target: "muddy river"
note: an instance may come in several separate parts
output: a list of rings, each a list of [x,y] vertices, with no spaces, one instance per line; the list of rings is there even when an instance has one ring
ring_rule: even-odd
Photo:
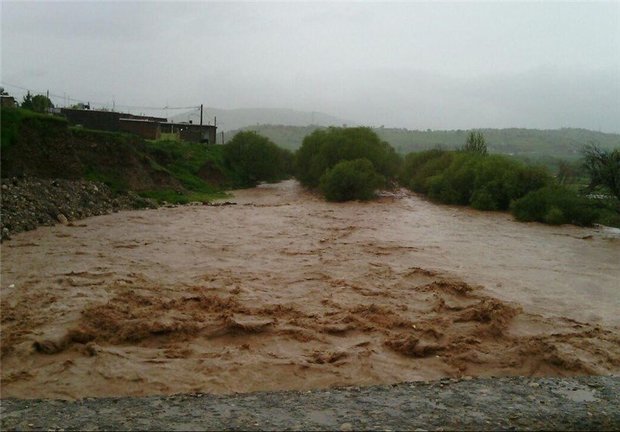
[[[308,389],[351,384],[357,385],[468,376],[609,374],[620,372],[620,231],[609,228],[554,227],[516,222],[508,215],[437,205],[402,191],[370,203],[327,204],[291,181],[235,192],[232,206],[190,206],[118,213],[20,234],[2,245],[1,296],[2,396],[70,398],[93,396],[168,394],[183,392],[225,393],[283,389]]]

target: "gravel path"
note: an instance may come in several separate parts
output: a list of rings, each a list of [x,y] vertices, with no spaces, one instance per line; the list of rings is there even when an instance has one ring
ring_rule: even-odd
[[[516,430],[620,430],[620,376],[569,378],[505,378],[406,383],[391,386],[353,387],[305,392],[266,392],[228,396],[218,396],[202,394],[129,398],[102,398],[77,401],[33,400],[2,399],[1,412],[1,430],[279,430]]]

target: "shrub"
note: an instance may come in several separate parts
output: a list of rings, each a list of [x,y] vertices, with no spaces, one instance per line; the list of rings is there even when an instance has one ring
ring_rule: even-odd
[[[463,151],[476,153],[482,155],[487,155],[487,147],[485,139],[482,133],[478,131],[471,131],[468,135],[467,140],[463,148]]]
[[[583,164],[590,178],[589,188],[591,191],[600,186],[606,189],[614,196],[620,200],[620,148],[612,150],[604,150],[594,145],[590,145],[583,149],[584,159]]]
[[[544,168],[526,166],[505,156],[497,155],[487,156],[474,152],[461,152],[433,150],[406,156],[401,175],[404,184],[416,192],[428,194],[431,199],[448,204],[468,205],[481,210],[507,210],[512,200],[520,198],[529,192],[550,184],[552,178]]]
[[[443,172],[451,163],[454,156],[454,152],[434,149],[417,153],[409,153],[405,158],[400,176],[402,184],[414,191],[426,194],[430,188],[431,178]]]
[[[319,188],[328,201],[369,200],[375,196],[375,190],[383,186],[385,181],[384,177],[377,173],[372,163],[367,159],[358,159],[350,161],[343,161],[338,163],[327,171],[321,176]]]
[[[510,210],[517,220],[524,221],[535,221],[553,224],[560,224],[569,223],[584,226],[590,226],[597,220],[598,214],[593,202],[562,186],[555,185],[545,187],[529,193],[523,197],[513,202]]]
[[[452,152],[450,163],[441,174],[440,181],[436,181],[428,192],[429,196],[433,199],[448,204],[469,205],[474,191],[474,185],[477,179],[477,174],[478,166],[481,156],[471,153],[458,153]]]
[[[508,210],[512,200],[518,199],[530,192],[541,188],[551,182],[551,175],[543,168],[526,166],[519,162],[500,155],[494,155],[478,159],[473,168],[476,172],[471,202],[472,207],[482,210]]]
[[[343,161],[349,161],[359,159],[366,159],[371,163],[375,171],[388,179],[395,178],[401,163],[400,158],[389,144],[380,140],[376,134],[369,128],[362,127],[352,128],[337,128],[333,127],[325,130],[317,130],[305,138],[302,145],[296,153],[296,176],[305,187],[318,187],[321,177],[331,168]]]
[[[292,169],[292,154],[288,151],[280,148],[267,138],[251,131],[239,132],[228,144],[224,145],[223,157],[226,167],[232,171],[236,179],[237,186],[247,187],[254,186],[262,181],[271,182],[281,180],[290,176]]]

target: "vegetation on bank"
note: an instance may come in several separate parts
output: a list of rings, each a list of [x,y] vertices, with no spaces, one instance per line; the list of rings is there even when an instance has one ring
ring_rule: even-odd
[[[385,185],[385,178],[376,171],[372,163],[366,158],[342,161],[325,171],[320,180],[319,188],[326,200],[340,202],[354,200],[371,200],[375,195],[375,191]]]
[[[235,187],[250,187],[255,186],[260,182],[276,182],[291,177],[293,173],[293,153],[277,146],[267,138],[256,133],[248,131],[239,133],[228,143],[223,146],[223,163],[229,173]]]
[[[511,156],[532,164],[544,164],[554,171],[562,160],[573,164],[582,158],[581,151],[584,145],[593,144],[600,148],[608,150],[620,147],[620,134],[608,133],[576,128],[565,128],[553,130],[545,130],[518,128],[507,128],[503,129],[482,129],[478,131],[484,135],[489,153]],[[469,135],[469,130],[414,130],[399,128],[376,127],[372,129],[382,141],[388,142],[400,155],[439,148],[447,150],[456,150],[461,148]],[[294,151],[300,148],[305,137],[317,130],[325,130],[325,127],[316,126],[253,125],[242,129],[254,131],[268,138],[278,146]],[[238,131],[226,132],[227,138],[232,139]]]
[[[528,165],[505,156],[497,155],[488,155],[478,146],[466,145],[462,151],[430,150],[406,155],[400,177],[401,183],[412,190],[429,196],[432,200],[448,204],[465,205],[482,210],[510,210],[518,221],[536,221],[551,224],[573,224],[587,226],[596,222],[616,226],[620,225],[620,219],[618,199],[604,193],[613,194],[614,181],[620,173],[620,165],[617,161],[618,151],[598,152],[598,162],[591,164],[597,168],[589,169],[591,177],[602,193],[599,199],[589,198],[570,185],[561,184],[545,167]]]
[[[340,201],[347,199],[368,199],[372,196],[367,191],[373,185],[372,192],[380,185],[388,181],[396,178],[400,166],[401,160],[392,147],[380,140],[370,128],[331,128],[324,130],[317,130],[305,138],[301,147],[295,154],[295,171],[297,179],[305,186],[311,188],[318,188],[329,199]],[[371,181],[370,185],[359,184],[365,179]],[[355,169],[361,170],[359,175],[352,174]],[[356,161],[355,163],[341,164],[348,161]]]
[[[30,110],[15,108],[3,107],[0,112],[0,130],[1,150],[6,152],[16,141],[19,136],[21,124],[25,124],[27,127],[39,130],[45,130],[49,129],[51,134],[59,126],[65,129],[68,125],[67,121],[63,118],[38,113]]]
[[[436,202],[470,206],[479,210],[511,211],[517,220],[556,224],[570,223],[580,225],[602,224],[620,227],[620,149],[611,150],[592,145],[582,148],[582,161],[560,163],[555,176],[546,167],[528,164],[506,155],[489,154],[486,136],[479,130],[466,135],[457,150],[433,149],[408,154],[403,158],[371,128],[332,128],[316,130],[305,137],[301,146],[294,154],[277,146],[268,138],[249,131],[239,133],[225,145],[219,146],[173,141],[145,141],[133,135],[90,130],[69,126],[64,119],[21,109],[2,108],[2,175],[37,175],[42,177],[85,178],[104,182],[116,193],[124,193],[131,189],[146,197],[173,203],[204,201],[225,196],[225,189],[254,186],[261,182],[272,182],[295,176],[304,186],[317,190],[329,201],[366,200],[373,198],[376,190],[398,182],[409,189],[426,195]]]

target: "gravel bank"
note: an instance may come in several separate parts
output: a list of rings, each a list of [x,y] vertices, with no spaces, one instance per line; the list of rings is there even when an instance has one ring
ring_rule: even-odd
[[[352,387],[304,392],[265,392],[227,396],[201,394],[131,398],[102,398],[77,401],[33,400],[4,399],[1,408],[1,430],[283,430],[573,430],[620,430],[620,376],[569,378],[500,378],[407,383],[390,386]]]
[[[45,179],[37,178],[15,178],[1,178],[1,232],[2,240],[10,239],[11,235],[45,225],[49,226],[58,223],[69,223],[76,220],[109,213],[125,209],[148,208],[157,206],[154,201],[142,198],[133,193],[122,195],[115,195],[104,183],[81,180]]]

